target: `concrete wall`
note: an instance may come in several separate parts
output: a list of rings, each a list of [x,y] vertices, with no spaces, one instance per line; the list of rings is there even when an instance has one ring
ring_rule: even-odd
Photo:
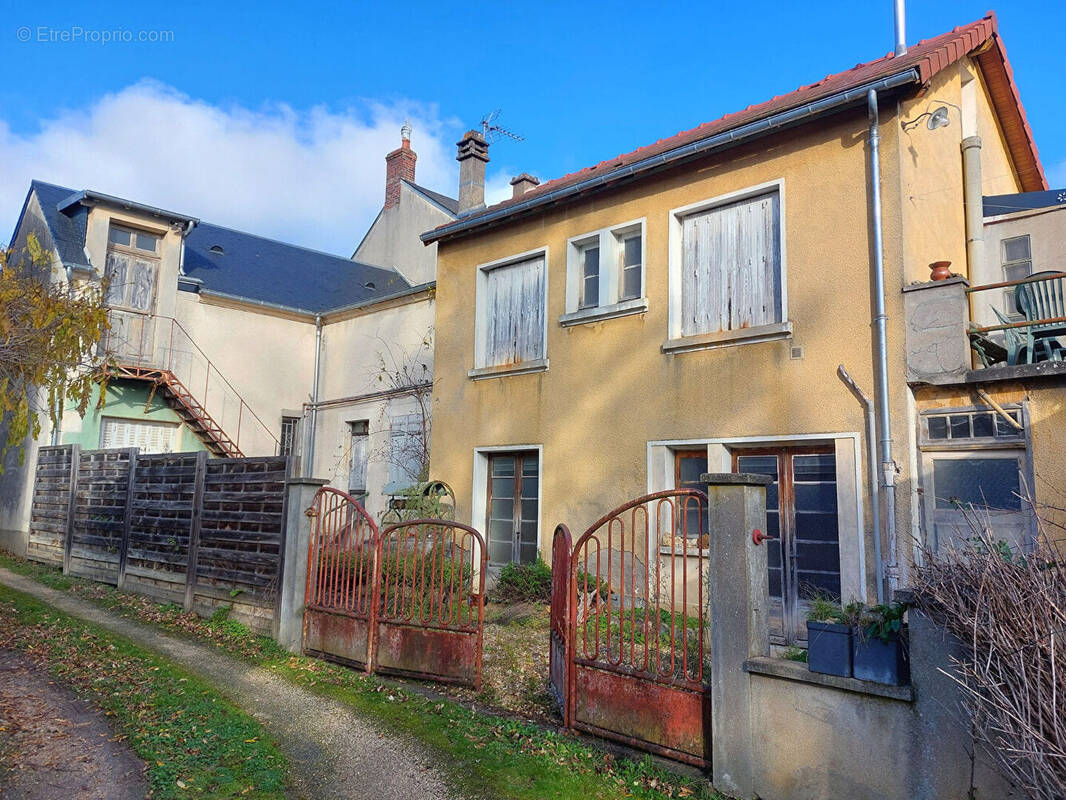
[[[273,454],[283,411],[298,410],[309,400],[313,379],[315,329],[313,317],[292,315],[214,299],[187,292],[179,292],[175,315],[177,320],[263,423],[265,429],[247,420],[241,420],[241,450],[249,455]],[[235,437],[234,414],[230,413],[224,426],[231,437]],[[200,388],[194,385],[191,389],[196,395]]]
[[[419,404],[412,395],[393,392],[393,381],[382,373],[384,369],[393,374],[405,366],[411,376],[428,384],[433,378],[434,302],[432,292],[423,292],[376,308],[372,313],[364,311],[326,319],[323,330],[320,397],[324,404],[318,411],[318,431],[312,475],[326,479],[333,486],[347,491],[351,456],[350,422],[365,420],[369,426],[369,452],[366,509],[378,519],[386,507],[385,485],[389,482],[390,419],[400,415],[419,413]]]
[[[406,183],[401,183],[400,200],[398,204],[381,212],[359,245],[353,256],[356,261],[398,269],[411,284],[419,284],[435,280],[436,270],[437,245],[424,246],[418,237],[420,233],[430,230],[453,219],[451,215]]]

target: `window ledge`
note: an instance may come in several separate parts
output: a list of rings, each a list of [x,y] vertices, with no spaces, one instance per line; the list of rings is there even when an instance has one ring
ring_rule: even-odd
[[[660,546],[659,550],[661,554],[673,556],[694,557],[701,556],[705,558],[709,558],[710,553],[709,549],[705,548],[691,547],[686,550],[677,549],[667,546]]]
[[[560,316],[558,321],[564,327],[616,318],[636,314],[645,313],[648,309],[648,303],[646,298],[638,298],[623,301],[607,306],[596,306],[582,309]]]
[[[784,659],[767,657],[758,657],[744,661],[744,670],[750,674],[758,674],[768,677],[822,686],[833,689],[905,702],[914,702],[915,695],[913,686],[895,686],[848,678],[811,672],[805,663],[795,662]]]
[[[468,377],[474,380],[479,380],[491,378],[534,373],[543,372],[548,370],[549,363],[548,359],[544,358],[513,364],[499,365],[475,368],[468,371]]]
[[[662,345],[662,353],[681,353],[685,352],[791,338],[792,334],[792,321],[783,322],[737,330],[687,336],[667,340]]]

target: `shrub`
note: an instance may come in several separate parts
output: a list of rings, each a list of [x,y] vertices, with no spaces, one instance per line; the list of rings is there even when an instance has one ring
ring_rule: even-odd
[[[966,514],[978,540],[966,547],[944,553],[927,553],[923,563],[914,569],[914,593],[919,607],[959,639],[965,655],[952,662],[952,676],[962,689],[966,709],[971,717],[975,739],[985,744],[1005,775],[1035,800],[1060,800],[1066,796],[1066,693],[1062,686],[1066,655],[1066,563],[1047,538],[1048,520],[1041,521],[1045,540],[1024,556],[994,538],[972,511]]]
[[[551,599],[552,579],[552,568],[538,556],[537,561],[527,564],[509,563],[503,567],[491,595],[492,600],[505,603],[526,602],[548,603]]]

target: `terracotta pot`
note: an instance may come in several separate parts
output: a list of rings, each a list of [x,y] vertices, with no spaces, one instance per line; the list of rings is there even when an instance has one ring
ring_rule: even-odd
[[[931,280],[936,281],[946,280],[951,277],[951,273],[950,269],[951,261],[938,261],[930,263],[929,267],[931,271]]]

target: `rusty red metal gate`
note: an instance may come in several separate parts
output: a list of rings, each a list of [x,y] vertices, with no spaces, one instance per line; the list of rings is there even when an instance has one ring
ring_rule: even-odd
[[[445,520],[421,519],[391,525],[382,532],[360,503],[343,492],[326,486],[318,491],[309,514],[313,517],[304,616],[304,652],[356,666],[366,670],[466,684],[480,689],[487,552],[481,533],[468,526]]]
[[[568,527],[560,524],[554,534],[551,624],[550,681],[566,725],[698,766],[710,767],[710,713],[709,666],[705,666],[706,618],[704,588],[707,560],[707,539],[704,532],[706,496],[698,490],[679,489],[647,495],[624,504],[594,523],[572,546]]]

